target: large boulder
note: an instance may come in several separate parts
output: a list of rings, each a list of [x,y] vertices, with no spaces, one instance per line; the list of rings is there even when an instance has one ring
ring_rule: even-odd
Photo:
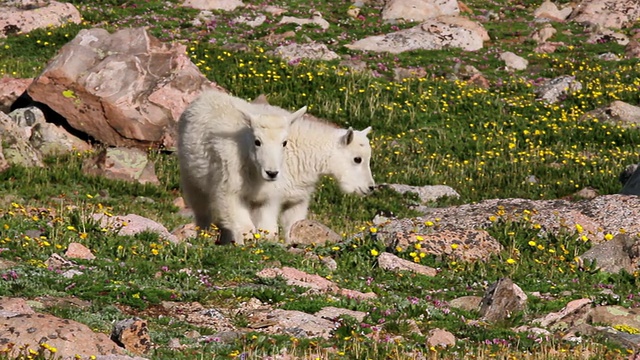
[[[561,9],[554,3],[550,0],[546,0],[533,12],[534,18],[539,18],[552,20],[559,21],[564,21],[572,13],[573,9],[571,5],[565,6]]]
[[[241,0],[184,0],[183,6],[189,7],[201,10],[218,10],[231,11],[239,7],[245,6]]]
[[[619,29],[632,26],[640,16],[640,3],[636,0],[583,0],[575,9],[569,18],[575,22],[607,28],[614,28]]]
[[[158,147],[173,148],[175,144],[175,125],[185,107],[203,90],[214,86],[187,57],[185,45],[163,43],[151,35],[143,28],[126,28],[111,34],[103,29],[82,29],[75,38],[65,45],[27,89],[28,93],[34,100],[45,104],[65,118],[71,127],[84,133],[105,144],[116,146]]]
[[[350,49],[380,52],[399,53],[407,51],[423,49],[428,50],[435,50],[445,48],[459,48],[469,51],[475,51],[483,48],[483,42],[490,39],[488,33],[480,24],[463,17],[455,16],[440,16],[440,17],[428,20],[414,27],[387,34],[368,37],[345,46]]]
[[[419,235],[423,238],[423,249],[428,241],[427,235],[441,236],[450,242],[456,233],[459,239],[465,239],[470,235],[475,235],[474,238],[481,239],[477,230],[489,228],[500,219],[504,221],[526,221],[540,226],[540,232],[556,234],[568,231],[576,231],[576,224],[580,225],[582,232],[576,233],[576,237],[585,236],[595,243],[604,243],[606,234],[616,235],[621,232],[632,234],[640,233],[640,224],[637,220],[640,216],[640,197],[616,194],[599,196],[590,200],[571,201],[565,200],[494,199],[486,200],[476,203],[440,208],[428,208],[423,216],[410,219],[394,219],[383,225],[378,226],[377,239],[388,241],[407,238],[411,241]],[[482,240],[480,249],[485,250],[490,242]],[[434,246],[439,243],[433,240]],[[448,234],[443,230],[449,230]]]
[[[88,326],[72,320],[59,318],[49,314],[37,313],[22,299],[0,298],[0,309],[4,309],[0,315],[0,334],[2,334],[2,344],[15,343],[13,355],[17,355],[19,347],[24,347],[35,351],[39,350],[39,344],[45,343],[49,346],[56,348],[56,358],[67,359],[75,359],[77,355],[82,358],[111,355],[124,355],[124,350],[111,340],[106,334],[93,332]]]
[[[3,14],[0,17],[0,38],[10,34],[23,33],[23,34],[39,28],[44,28],[52,26],[57,27],[69,23],[79,24],[82,20],[79,12],[72,3],[52,1],[38,1],[24,0],[19,2],[15,1],[2,1],[0,4],[0,12]]]
[[[424,21],[442,15],[458,15],[460,11],[457,0],[390,0],[386,3],[382,13],[382,18],[385,20],[402,19],[410,21]]]
[[[640,107],[617,100],[607,106],[590,111],[586,113],[580,118],[581,120],[596,119],[601,122],[604,122],[615,125],[619,125],[625,127],[637,127],[640,123]]]

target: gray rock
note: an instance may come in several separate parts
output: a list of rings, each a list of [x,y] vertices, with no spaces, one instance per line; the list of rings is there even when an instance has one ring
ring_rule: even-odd
[[[626,46],[630,40],[626,35],[621,33],[615,32],[609,29],[600,29],[600,30],[590,35],[586,42],[592,44],[605,43],[614,42],[620,45]]]
[[[291,44],[278,46],[271,54],[282,58],[293,63],[297,62],[303,59],[320,60],[328,61],[341,58],[338,54],[330,50],[325,44],[313,42],[313,43],[302,44],[294,43]]]
[[[357,50],[380,52],[401,53],[407,51],[422,49],[427,50],[435,50],[450,47],[471,51],[480,50],[483,46],[483,42],[489,39],[488,33],[481,25],[463,17],[451,16],[442,16],[436,19],[430,19],[419,25],[412,28],[406,29],[383,35],[378,35],[365,38],[344,46],[350,49]]]
[[[520,287],[515,284],[508,278],[502,278],[488,288],[481,302],[479,314],[484,320],[491,322],[495,322],[509,319],[516,312],[524,311],[526,307],[527,296]]]
[[[134,214],[130,214],[123,216],[112,216],[110,217],[104,214],[99,213],[91,215],[91,216],[94,221],[98,221],[100,227],[117,232],[120,235],[134,235],[144,231],[149,231],[158,233],[163,238],[173,243],[177,243],[180,241],[173,235],[162,225],[150,219]]]
[[[89,144],[66,131],[63,127],[47,122],[44,112],[37,106],[32,105],[12,111],[9,115],[28,137],[29,141],[33,148],[39,151],[42,156],[55,155],[67,153],[73,151],[86,151],[92,149]]]
[[[127,319],[117,322],[114,326],[111,335],[111,339],[132,353],[140,355],[146,353],[151,349],[152,344],[146,321],[136,317]]]
[[[341,316],[346,315],[352,317],[361,323],[363,321],[367,314],[366,312],[352,310],[341,308],[334,307],[328,306],[330,307],[325,307],[318,311],[314,315],[322,318],[334,321]]]
[[[426,343],[428,347],[449,347],[455,346],[456,342],[456,337],[450,332],[446,330],[436,328],[429,331],[427,338]]]
[[[584,299],[571,300],[564,308],[557,312],[550,313],[540,318],[532,320],[532,324],[538,325],[555,331],[565,331],[576,326],[586,323],[592,304],[592,299],[583,298]]]
[[[534,18],[542,18],[558,20],[564,20],[570,15],[573,10],[571,6],[566,6],[561,9],[559,9],[557,5],[552,2],[548,0],[546,0],[533,12]]]
[[[329,22],[325,20],[320,12],[315,11],[310,19],[304,19],[293,17],[287,16],[283,16],[279,22],[279,24],[283,24],[292,23],[300,25],[312,24],[318,26],[324,30],[327,30],[330,26]]]
[[[379,267],[383,269],[397,272],[400,271],[407,271],[424,275],[433,277],[437,275],[437,270],[433,268],[423,265],[404,259],[398,257],[388,252],[384,252],[378,255],[378,263]]]
[[[321,245],[327,243],[335,243],[343,240],[342,236],[337,233],[322,223],[312,220],[306,219],[295,222],[291,228],[287,237],[286,236],[288,244],[296,244],[305,245],[316,244]]]
[[[637,355],[640,348],[640,334],[633,334],[617,330],[610,327],[606,327],[604,328],[597,328],[598,332],[593,335],[598,335],[608,340],[618,344],[625,348],[630,349],[635,352],[636,355],[629,359],[638,359]]]
[[[483,297],[475,296],[463,296],[449,301],[449,305],[452,307],[461,309],[467,311],[478,311]]]
[[[507,51],[500,54],[500,59],[504,61],[508,69],[519,70],[525,70],[528,66],[528,61],[524,58],[519,56],[512,52]]]
[[[416,222],[409,219],[401,219],[392,221],[378,229],[377,238],[391,248],[401,247],[403,249],[413,248],[417,243],[421,244],[420,252],[434,255],[442,258],[449,257],[462,261],[475,261],[488,259],[492,255],[498,254],[503,249],[502,245],[485,230],[443,229],[435,228],[439,225],[427,225],[427,222]]]
[[[159,181],[155,173],[155,166],[144,151],[134,148],[128,148],[118,147],[116,148],[107,148],[100,152],[94,157],[85,159],[83,163],[82,170],[86,174],[105,177],[111,179],[130,181],[134,181],[143,184],[149,183],[158,185]]]
[[[87,326],[76,321],[60,318],[44,313],[36,313],[27,311],[15,316],[0,316],[0,332],[4,341],[14,343],[16,347],[26,346],[36,351],[39,349],[37,344],[44,339],[47,344],[57,349],[55,356],[64,359],[74,359],[76,355],[84,357],[103,355],[124,355],[124,351],[106,335],[102,333],[95,333]],[[8,298],[0,298],[0,308],[3,308]]]
[[[560,101],[562,97],[582,89],[582,84],[573,77],[575,76],[565,75],[547,81],[534,91],[542,101],[543,100],[549,103],[554,103]]]
[[[14,29],[22,34],[26,34],[36,29],[43,29],[49,27],[59,27],[69,23],[79,24],[83,21],[80,13],[73,4],[65,2],[51,1],[39,1],[38,3],[32,2],[26,6],[20,6],[17,2],[3,1],[0,5],[0,12],[2,12],[2,17],[0,17],[0,30],[10,29]],[[0,38],[5,38],[5,31],[0,31]]]
[[[245,6],[241,0],[185,0],[182,4],[182,6],[190,7],[201,10],[218,10],[231,11],[239,7]]]
[[[583,0],[569,18],[571,21],[583,24],[595,25],[602,28],[608,28],[621,29],[630,26],[637,21],[640,16],[640,3],[636,0]]]
[[[610,305],[606,306],[597,306],[591,309],[588,316],[592,324],[601,324],[611,326],[623,325],[635,329],[640,329],[640,308],[628,308],[617,305]]]
[[[304,337],[322,337],[327,339],[331,336],[331,332],[334,326],[334,322],[320,317],[299,311],[276,309],[269,314],[272,321],[276,323],[278,327],[286,329],[298,328],[299,330],[295,333]]]
[[[632,261],[631,256],[632,252],[631,249],[636,241],[626,234],[618,234],[613,239],[594,246],[579,257],[582,263],[595,260],[597,268],[601,271],[611,273],[617,273],[624,269],[629,273],[633,273],[637,267]]]
[[[401,240],[410,243],[415,242],[418,235],[426,239],[430,234],[437,235],[445,230],[450,230],[450,234],[444,234],[433,240],[450,246],[452,237],[457,237],[456,243],[467,245],[470,251],[477,248],[482,249],[492,243],[471,241],[479,236],[466,229],[483,229],[492,226],[495,220],[518,221],[526,216],[532,224],[540,224],[540,234],[550,233],[555,234],[568,229],[574,229],[576,224],[580,224],[584,229],[584,234],[595,243],[602,243],[607,232],[615,235],[623,229],[630,234],[640,233],[640,224],[637,220],[640,216],[640,196],[612,195],[602,195],[590,200],[573,201],[563,200],[495,199],[486,200],[473,204],[426,209],[423,216],[409,219],[394,219],[378,228],[378,238],[393,242]]]
[[[620,194],[631,195],[640,195],[640,167],[637,163],[629,166],[620,174],[619,179],[623,186],[622,191],[621,189]]]
[[[58,114],[65,118],[69,126],[105,144],[113,146],[135,146],[145,149],[151,146],[162,146],[168,149],[174,149],[177,120],[187,105],[205,89],[215,87],[190,60],[186,53],[186,45],[177,43],[163,43],[148,33],[145,28],[124,28],[113,33],[99,28],[80,30],[74,39],[66,43],[29,86],[27,90],[33,100],[47,105]]]
[[[382,11],[382,20],[392,20],[401,19],[409,21],[422,21],[434,18],[443,15],[459,15],[460,11],[457,0],[390,0],[385,2],[385,5]]]
[[[9,114],[11,112],[11,108],[19,97],[25,92],[28,86],[32,81],[34,79],[28,78],[14,78],[4,75],[6,76],[0,77],[0,112],[4,112],[5,114]]]
[[[630,126],[634,127],[640,124],[640,107],[620,101],[614,101],[607,106],[590,111],[584,114],[581,118],[581,120],[590,119],[594,118],[601,122],[628,127]]]
[[[25,167],[43,167],[42,155],[38,150],[33,147],[29,141],[30,134],[21,127],[16,124],[12,118],[5,114],[0,112],[0,136],[2,139],[2,150],[0,156],[0,171],[5,170],[10,165],[19,165]]]
[[[461,196],[452,188],[445,185],[412,186],[404,184],[380,184],[381,187],[389,187],[395,191],[403,194],[409,192],[417,194],[419,196],[422,203],[427,203],[435,201],[443,197],[459,198]]]

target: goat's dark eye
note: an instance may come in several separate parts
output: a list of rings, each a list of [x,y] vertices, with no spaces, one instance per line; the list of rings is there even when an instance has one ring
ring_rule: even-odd
[[[288,143],[289,142],[285,140],[282,144],[283,147],[286,147]]]
[[[256,139],[254,143],[256,147],[257,145],[258,147],[261,146],[261,141],[257,139]]]
[[[356,157],[355,156],[354,161],[356,164],[360,164],[362,162],[362,158],[360,157]]]

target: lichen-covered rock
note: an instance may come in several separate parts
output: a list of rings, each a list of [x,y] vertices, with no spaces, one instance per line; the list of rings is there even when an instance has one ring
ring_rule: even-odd
[[[466,18],[457,16],[440,16],[440,17],[428,20],[417,26],[387,34],[368,37],[344,46],[350,49],[379,52],[400,53],[413,50],[435,50],[450,47],[471,51],[480,50],[483,46],[483,42],[489,40],[489,36],[487,32],[481,25]]]
[[[4,15],[0,17],[0,38],[8,35],[20,33],[25,34],[40,28],[44,28],[52,26],[57,27],[69,23],[79,24],[82,20],[80,13],[73,4],[66,2],[51,1],[3,1],[0,5],[0,12]]]
[[[186,45],[163,43],[151,35],[143,28],[126,28],[111,34],[102,28],[82,29],[74,39],[64,45],[26,90],[34,100],[45,104],[64,118],[72,128],[88,135],[105,144],[115,146],[134,146],[145,148],[152,146],[174,148],[175,127],[180,115],[189,103],[203,90],[214,86],[186,56]]]

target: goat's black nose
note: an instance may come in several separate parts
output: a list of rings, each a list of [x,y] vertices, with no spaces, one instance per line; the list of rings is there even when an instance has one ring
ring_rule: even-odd
[[[269,177],[269,178],[274,179],[276,178],[279,173],[278,171],[267,171],[269,170],[265,171],[266,173]]]
[[[375,186],[371,185],[370,187],[369,185],[369,190],[372,191],[376,190],[375,189]]]

